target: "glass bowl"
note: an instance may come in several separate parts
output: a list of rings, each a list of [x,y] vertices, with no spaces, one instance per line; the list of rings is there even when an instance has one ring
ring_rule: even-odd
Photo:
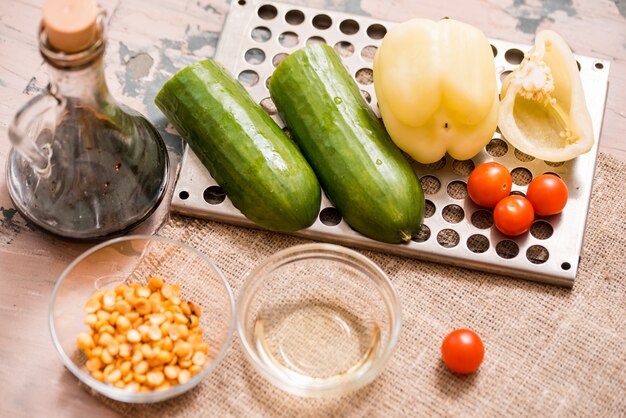
[[[237,328],[247,359],[260,374],[280,389],[299,396],[316,397],[339,396],[357,389],[371,382],[383,369],[393,352],[401,327],[401,309],[395,290],[384,272],[370,260],[356,251],[332,244],[315,243],[292,247],[274,254],[254,269],[246,279],[237,303]]]
[[[78,379],[97,392],[114,400],[131,403],[148,403],[160,401],[179,395],[194,387],[220,363],[231,341],[235,326],[234,303],[233,293],[223,273],[202,253],[182,243],[158,236],[130,236],[111,240],[95,246],[80,256],[65,269],[54,288],[49,309],[49,327],[54,344],[64,364]],[[178,283],[182,288],[180,298],[198,305],[201,309],[200,324],[203,329],[202,338],[208,345],[207,359],[201,370],[184,383],[173,385],[166,389],[147,392],[136,392],[118,388],[94,379],[86,367],[87,356],[77,346],[77,338],[80,333],[90,331],[85,323],[86,313],[85,304],[96,291],[114,289],[118,284],[137,282],[145,285],[150,276],[159,276],[168,284]]]

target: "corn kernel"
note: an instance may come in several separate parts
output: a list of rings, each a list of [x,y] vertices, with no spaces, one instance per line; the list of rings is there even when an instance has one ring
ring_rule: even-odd
[[[187,325],[189,321],[187,317],[184,315],[180,313],[175,313],[174,316],[174,321],[179,324]]]
[[[125,315],[126,317],[131,323],[140,318],[140,315],[136,312],[135,312],[132,311]]]
[[[122,380],[119,380],[113,384],[113,386],[120,389],[124,389],[126,385],[125,384]]]
[[[126,384],[125,390],[132,392],[138,392],[140,387],[140,384],[136,382],[130,382]]]
[[[116,311],[123,315],[127,314],[131,311],[131,307],[129,303],[125,300],[118,300],[120,301],[116,301],[115,307]]]
[[[178,376],[178,382],[181,384],[183,384],[187,382],[191,378],[191,374],[189,370],[181,370]]]
[[[102,303],[102,309],[106,310],[107,311],[111,311],[114,309],[115,305],[115,292],[111,291],[107,291],[103,296]]]
[[[122,375],[121,376],[121,371],[118,369],[113,369],[106,377],[106,381],[110,383],[114,383],[121,379]]]
[[[118,355],[120,346],[119,342],[111,337],[111,339],[107,344],[107,349],[112,356],[116,356]]]
[[[151,315],[149,320],[151,324],[156,325],[161,325],[166,319],[165,315],[162,313],[154,313]]]
[[[145,374],[136,374],[135,372],[134,376],[134,380],[138,383],[141,384],[145,383],[146,379],[146,378]]]
[[[117,330],[121,332],[125,332],[129,330],[131,328],[131,324],[129,320],[126,316],[119,316],[116,321],[116,326]]]
[[[144,358],[149,359],[153,358],[154,356],[153,351],[151,346],[147,344],[143,344],[141,348],[141,351]]]
[[[166,337],[162,340],[162,344],[161,349],[167,351],[172,351],[173,347],[173,343],[171,338],[167,337]]]
[[[100,310],[96,312],[97,317],[99,321],[108,321],[110,314],[109,312],[102,310]]]
[[[191,344],[187,342],[181,341],[176,344],[174,348],[174,352],[178,357],[183,358],[189,354],[192,350],[192,346]]]
[[[85,319],[85,324],[93,328],[96,324],[98,321],[97,315],[94,313],[90,313],[92,314],[88,314]]]
[[[190,328],[194,328],[198,326],[199,324],[199,319],[196,315],[192,315],[189,317],[190,323]]]
[[[87,360],[85,364],[87,369],[92,372],[96,371],[101,369],[103,365],[99,357],[92,357]]]
[[[158,360],[162,363],[169,363],[171,360],[173,356],[173,355],[171,352],[167,351],[160,351],[157,356]]]
[[[87,333],[84,332],[80,334],[79,335],[77,339],[77,344],[80,349],[87,350],[93,348],[95,345],[93,338]]]
[[[149,287],[154,290],[162,288],[162,287],[164,284],[163,280],[159,277],[153,276],[148,281],[148,287]]]
[[[206,356],[204,353],[197,351],[193,356],[192,361],[194,365],[196,365],[201,366],[205,364],[206,360]]]
[[[152,293],[149,288],[145,287],[142,286],[142,287],[137,288],[136,293],[137,296],[141,298],[145,298],[147,299],[151,294]]]
[[[115,330],[110,324],[106,323],[106,324],[99,328],[98,331],[101,333],[108,333],[112,335],[115,333]]]
[[[132,343],[135,343],[141,341],[141,335],[138,331],[134,329],[130,329],[127,333],[126,336],[127,340]]]
[[[191,313],[191,309],[188,302],[186,301],[182,301],[180,305],[181,310],[184,315],[190,315]]]
[[[171,297],[170,298],[169,300],[175,305],[180,305],[181,301],[180,297],[175,295]]]
[[[134,377],[133,373],[131,372],[130,372],[123,376],[122,380],[127,384],[133,381]]]
[[[152,312],[152,308],[149,301],[144,298],[142,298],[137,300],[135,307],[136,311],[141,315],[146,315]]]
[[[102,353],[103,349],[102,347],[98,346],[91,350],[91,356],[94,357],[100,357]]]
[[[142,360],[143,360],[143,355],[140,349],[136,349],[133,353],[133,355],[131,361],[134,365]]]
[[[193,365],[192,361],[190,360],[182,360],[180,358],[178,364],[181,368],[186,369],[187,369]]]
[[[99,371],[92,371],[91,376],[95,379],[102,382],[104,381],[104,376],[103,372]]]
[[[161,294],[162,294],[164,298],[168,299],[173,296],[174,296],[174,290],[172,286],[166,284],[162,286],[161,290]]]
[[[101,304],[99,300],[92,298],[90,299],[89,299],[85,305],[85,311],[89,314],[95,313],[96,312],[101,309]]]
[[[108,365],[112,363],[113,362],[113,358],[111,354],[108,350],[105,349],[104,348],[100,357],[103,363]]]
[[[202,370],[202,366],[193,364],[195,365],[190,366],[188,370],[189,370],[192,375],[194,375],[198,373]]]
[[[141,393],[146,392],[150,392],[150,388],[146,386],[142,385],[141,387],[140,385],[139,392]]]
[[[124,284],[119,284],[121,285],[116,286],[114,290],[116,296],[123,296],[124,292],[128,287]]]
[[[120,366],[120,368],[119,368],[122,374],[122,376],[126,376],[131,370],[132,366],[132,363],[129,361],[124,361]]]
[[[110,316],[108,321],[110,325],[113,325],[113,327],[116,323],[116,321],[120,314],[118,311],[113,311]]]
[[[150,328],[149,332],[149,336],[152,341],[157,341],[162,339],[163,337],[163,335],[161,329],[155,326],[154,326]]]
[[[136,375],[140,375],[145,374],[148,370],[148,362],[144,360],[143,360],[133,366],[133,371]]]
[[[164,372],[165,376],[169,379],[175,379],[179,376],[180,368],[177,366],[173,365],[169,365],[164,368]]]
[[[204,342],[194,345],[194,350],[198,352],[201,352],[206,355],[207,353],[208,355],[208,344],[205,342]]]
[[[166,390],[170,388],[170,386],[169,382],[165,382],[154,389],[157,391],[161,391]]]
[[[163,373],[159,371],[160,372],[151,372],[147,374],[147,376],[146,383],[151,386],[154,387],[160,386],[164,381],[164,375]]]

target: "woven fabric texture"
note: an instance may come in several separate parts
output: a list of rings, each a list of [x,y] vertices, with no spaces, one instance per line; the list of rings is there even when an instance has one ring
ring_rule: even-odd
[[[626,164],[604,154],[599,154],[581,262],[573,290],[490,274],[367,251],[362,251],[386,272],[397,289],[403,309],[402,330],[395,354],[382,374],[366,388],[337,399],[306,399],[289,395],[275,388],[254,371],[245,359],[240,342],[236,336],[223,362],[195,389],[173,400],[151,405],[127,405],[96,396],[120,414],[131,417],[270,416],[283,417],[334,416],[349,417],[380,416],[389,417],[412,416],[588,416],[626,417],[626,182]],[[178,216],[173,216],[159,234],[185,242],[208,255],[224,271],[237,295],[244,279],[254,266],[277,251],[307,241],[280,234]],[[447,332],[460,327],[472,328],[482,336],[486,352],[482,368],[472,376],[457,376],[447,371],[440,358],[440,344]]]

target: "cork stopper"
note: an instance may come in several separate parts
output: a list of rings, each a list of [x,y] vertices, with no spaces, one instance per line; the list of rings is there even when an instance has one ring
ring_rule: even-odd
[[[96,0],[44,0],[43,7],[43,25],[46,32],[49,44],[54,48],[65,53],[73,53],[81,51],[87,48],[95,42],[98,35],[97,28],[97,20],[98,10]]]

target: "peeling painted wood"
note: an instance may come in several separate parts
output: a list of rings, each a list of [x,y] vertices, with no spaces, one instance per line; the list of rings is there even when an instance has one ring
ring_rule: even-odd
[[[8,126],[16,110],[47,84],[47,76],[37,49],[36,35],[39,23],[41,0],[1,0],[0,6],[0,241],[0,330],[0,416],[116,416],[78,386],[75,379],[62,366],[51,343],[47,328],[48,300],[56,279],[69,262],[90,246],[64,242],[44,234],[28,225],[13,208],[6,189],[4,167],[10,147],[7,137]],[[447,16],[479,26],[489,37],[531,43],[535,30],[549,28],[561,33],[576,53],[612,59],[609,92],[600,149],[626,161],[626,142],[623,138],[626,127],[626,3],[622,0],[452,0],[444,2],[433,0],[414,1],[410,0],[294,0],[290,3],[367,15],[397,21],[413,17],[439,18]],[[175,161],[181,150],[180,140],[169,132],[167,122],[153,104],[153,97],[165,81],[179,69],[197,60],[213,56],[229,5],[228,0],[102,0],[102,5],[108,12],[108,46],[106,58],[106,77],[112,94],[121,102],[146,114],[162,132]],[[138,232],[153,232],[168,217],[165,203]]]

